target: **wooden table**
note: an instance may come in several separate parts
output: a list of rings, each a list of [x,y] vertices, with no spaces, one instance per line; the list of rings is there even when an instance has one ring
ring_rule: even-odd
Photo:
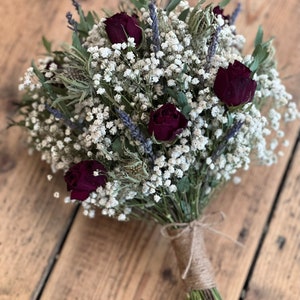
[[[42,53],[41,36],[45,35],[57,45],[70,39],[70,32],[66,27],[65,13],[73,8],[68,0],[55,1],[39,0],[0,0],[0,95],[1,99],[0,182],[1,207],[0,214],[0,299],[42,299],[51,300],[76,299],[169,300],[184,299],[173,253],[168,241],[161,236],[159,226],[138,222],[121,223],[100,216],[95,219],[87,219],[75,206],[63,204],[63,200],[54,199],[52,195],[57,190],[66,195],[65,187],[60,173],[50,184],[45,177],[50,173],[49,167],[40,161],[38,153],[28,157],[25,134],[18,128],[5,130],[7,118],[13,117],[15,112],[14,102],[20,98],[17,88],[18,80],[33,59]],[[276,166],[269,168],[254,166],[246,173],[241,173],[242,181],[240,185],[229,185],[211,207],[212,211],[223,210],[228,218],[217,228],[245,245],[241,247],[216,234],[207,234],[206,239],[209,256],[213,264],[219,288],[226,300],[249,299],[267,300],[298,299],[300,294],[300,149],[298,143],[299,122],[286,127],[290,146],[284,150],[285,155]],[[268,37],[275,35],[280,72],[288,89],[299,103],[300,89],[300,15],[299,0],[278,1],[242,0],[243,11],[238,20],[238,30],[247,37],[247,53],[251,48],[257,27],[261,23]],[[113,9],[118,6],[116,1],[86,0],[81,3],[86,10],[92,8],[99,11],[104,7]],[[228,7],[228,14],[237,2],[232,1],[232,5]]]

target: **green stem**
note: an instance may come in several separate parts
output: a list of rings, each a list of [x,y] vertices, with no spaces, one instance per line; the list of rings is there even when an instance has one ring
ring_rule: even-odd
[[[206,290],[192,291],[187,295],[187,300],[222,300],[222,298],[218,291],[216,287]]]

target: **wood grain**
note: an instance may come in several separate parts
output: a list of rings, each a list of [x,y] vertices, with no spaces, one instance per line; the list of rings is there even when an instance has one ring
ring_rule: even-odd
[[[288,173],[288,177],[286,181],[275,211],[270,223],[268,227],[268,231],[258,258],[250,283],[246,298],[247,300],[262,299],[268,300],[275,299],[296,299],[300,293],[300,286],[299,282],[300,274],[300,198],[300,170],[299,166],[300,156],[300,146],[298,143],[297,152],[293,160],[292,166]]]
[[[181,299],[181,287],[182,289],[171,248],[166,246],[166,241],[161,237],[158,229],[150,232],[146,230],[142,236],[151,241],[154,237],[161,249],[156,255],[148,256],[149,246],[152,252],[151,243],[143,252],[147,258],[147,264],[138,249],[138,257],[132,254],[128,248],[125,252],[129,260],[125,264],[117,259],[120,251],[125,249],[114,246],[118,243],[115,239],[106,245],[111,257],[115,257],[118,268],[111,264],[111,258],[106,260],[107,250],[102,252],[95,251],[94,256],[97,262],[97,271],[91,271],[86,273],[91,286],[97,286],[93,289],[71,290],[65,292],[67,283],[74,288],[81,279],[75,279],[71,274],[66,281],[63,273],[67,270],[72,273],[77,268],[73,258],[82,254],[77,249],[81,249],[86,243],[86,238],[78,245],[77,233],[71,232],[67,243],[60,260],[50,278],[49,282],[43,295],[44,299],[52,299],[56,297],[71,298],[76,296],[81,299]],[[287,156],[276,167],[268,169],[260,167],[254,168],[248,173],[243,175],[243,182],[239,187],[230,185],[213,205],[210,210],[221,210],[225,212],[229,219],[222,226],[222,231],[243,242],[245,247],[241,248],[221,237],[207,233],[207,244],[211,259],[214,265],[219,286],[225,299],[239,299],[258,244],[274,200],[276,195],[276,188],[280,182],[289,153],[287,150]],[[270,25],[265,16],[272,14],[277,17],[282,12],[282,6],[272,3],[272,11],[269,12],[270,6],[259,7],[255,14],[255,21],[245,10],[245,16],[241,16],[241,30],[246,29],[248,40],[253,41],[258,23],[266,23],[265,31],[270,30],[274,25],[272,21]],[[127,240],[133,238],[144,225],[138,224],[117,224],[109,220],[82,221],[80,215],[74,226],[83,229],[86,223],[95,222],[97,227],[100,221],[101,226],[94,231],[91,235],[98,234],[107,222],[117,228],[118,238],[123,239],[125,234]],[[289,135],[293,141],[296,132],[296,128],[290,128]],[[164,280],[166,273],[171,279],[172,285],[168,286]],[[136,249],[143,248],[143,238],[137,241]],[[87,243],[91,247],[95,247],[102,242],[93,240],[93,243]],[[126,279],[119,274],[126,274],[127,269],[132,270]],[[291,65],[285,72],[296,72]],[[250,22],[253,26],[250,30],[247,26]],[[130,279],[131,285],[123,284]],[[63,287],[57,293],[57,287]],[[151,271],[149,274],[149,266],[152,266]],[[109,282],[111,277],[114,282]],[[295,6],[296,2],[290,5]],[[292,40],[288,42],[292,45]],[[287,64],[291,62],[283,61]],[[168,258],[166,266],[166,256]]]
[[[63,184],[59,175],[51,184],[47,183],[46,176],[49,172],[49,167],[40,161],[39,155],[28,156],[24,133],[18,128],[6,130],[8,118],[13,117],[16,108],[13,103],[19,98],[17,86],[19,78],[30,63],[31,59],[41,51],[41,35],[46,33],[48,26],[52,27],[51,37],[63,38],[62,30],[55,27],[54,23],[63,28],[62,20],[56,16],[58,10],[63,8],[62,4],[56,5],[48,1],[7,1],[1,1],[0,8],[1,23],[0,38],[0,99],[0,134],[0,197],[1,201],[0,220],[0,299],[29,299],[34,293],[38,293],[40,285],[48,274],[62,240],[68,227],[74,208],[65,206],[61,201],[54,201],[53,194],[56,188],[63,191]]]
[[[153,224],[135,221],[127,223],[122,223],[100,216],[96,219],[90,220],[79,213],[68,232],[75,208],[71,205],[64,205],[61,200],[53,199],[52,195],[57,189],[64,196],[65,187],[60,174],[50,185],[46,178],[50,168],[39,161],[38,155],[28,157],[25,142],[25,135],[18,129],[5,130],[6,118],[13,116],[15,109],[12,103],[18,98],[17,85],[18,79],[33,58],[42,52],[40,38],[43,34],[58,44],[69,39],[70,35],[66,27],[65,12],[72,9],[70,1],[20,1],[2,0],[0,6],[0,72],[6,76],[0,76],[0,131],[0,195],[2,202],[0,213],[0,299],[36,299],[41,291],[41,299],[47,299],[148,300],[165,300],[183,299],[184,295],[173,252],[168,241],[160,235],[160,227]],[[292,146],[297,137],[299,124],[287,125],[287,135],[292,145],[285,150],[286,154],[273,168],[253,167],[249,172],[241,174],[243,181],[239,186],[228,185],[211,205],[209,211],[224,211],[228,218],[216,228],[242,243],[245,247],[240,247],[223,237],[207,231],[206,239],[208,252],[215,270],[217,282],[224,299],[235,300],[239,299],[246,281],[250,280],[246,299],[289,299],[299,294],[298,282],[299,274],[299,182],[299,148],[274,215],[272,208],[290,156]],[[279,67],[289,91],[296,97],[300,97],[299,72],[300,59],[299,54],[300,29],[297,25],[300,16],[298,0],[280,1],[243,0],[242,4],[243,10],[238,20],[238,30],[247,37],[246,53],[250,52],[258,24],[262,24],[268,37],[275,35]],[[98,10],[105,8],[112,9],[117,7],[117,1],[108,2],[87,0],[82,2],[83,8]],[[273,217],[251,279],[249,274],[269,217]],[[236,4],[233,0],[225,13],[230,13]]]

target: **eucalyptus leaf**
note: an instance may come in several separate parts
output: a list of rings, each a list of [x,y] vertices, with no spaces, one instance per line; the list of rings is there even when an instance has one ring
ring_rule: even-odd
[[[230,3],[231,0],[224,0],[220,2],[219,5],[220,8],[223,8]]]
[[[176,99],[180,107],[184,107],[187,103],[187,99],[185,93],[184,94],[181,90],[178,94]]]
[[[261,26],[259,26],[255,39],[255,47],[256,47],[262,44],[263,40],[263,30]]]
[[[165,9],[166,10],[168,14],[177,7],[177,5],[182,1],[180,0],[171,0],[168,4]]]
[[[268,51],[267,47],[262,46],[260,43],[255,49],[252,55],[253,55],[253,59],[254,59],[250,66],[250,69],[253,73],[256,72],[259,67],[268,57]]]
[[[86,49],[82,46],[81,41],[77,33],[75,32],[73,32],[72,39],[72,46],[76,49],[82,54],[86,57],[87,55],[88,57],[88,53]]]
[[[52,45],[53,44],[49,41],[43,36],[42,39],[43,44],[48,53],[52,53],[51,47]]]
[[[139,10],[141,10],[143,8],[147,8],[148,6],[148,1],[146,0],[130,0],[131,3]]]
[[[185,19],[186,21],[188,14],[189,16],[190,9],[188,8],[183,11],[181,13],[178,18],[180,20],[185,22]]]
[[[180,201],[180,206],[185,216],[190,216],[191,214],[191,208],[189,204],[190,203],[188,203],[184,201]]]
[[[192,108],[188,103],[187,105],[185,105],[182,109],[182,113],[188,118],[189,113],[191,112]]]
[[[116,153],[122,154],[123,152],[123,145],[121,141],[120,137],[118,137],[113,141],[112,146],[113,153],[114,152],[118,152]]]
[[[178,191],[182,193],[188,192],[190,189],[190,182],[188,176],[183,176],[185,177],[182,177],[179,181],[177,185]]]
[[[227,126],[230,127],[232,126],[233,122],[233,118],[231,113],[229,112],[227,112],[227,118],[228,122],[227,120]]]
[[[96,15],[91,12],[88,12],[87,16],[86,17],[86,21],[88,25],[88,29],[91,30],[96,22],[95,21]]]
[[[176,91],[172,90],[174,89],[167,88],[166,91],[167,95],[168,94],[173,98],[177,100],[177,95]]]

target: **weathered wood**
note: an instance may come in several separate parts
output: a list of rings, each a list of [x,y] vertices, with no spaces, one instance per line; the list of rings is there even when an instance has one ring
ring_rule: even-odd
[[[91,220],[84,221],[80,215],[74,226],[56,267],[43,294],[43,299],[73,298],[84,299],[179,299],[183,297],[181,290],[181,285],[173,253],[167,241],[162,238],[158,228],[140,223],[119,224],[107,219]],[[245,247],[240,247],[223,237],[207,232],[207,248],[215,269],[218,283],[224,299],[238,299],[246,279],[269,213],[289,155],[289,149],[287,155],[276,167],[268,168],[257,167],[242,175],[243,183],[238,186],[229,185],[213,204],[210,210],[221,210],[226,213],[227,219],[220,227],[223,232],[244,243]],[[288,6],[282,7],[276,0],[264,5],[259,5],[260,1],[254,1],[244,6],[244,15],[241,15],[239,31],[244,32],[249,39],[247,49],[253,41],[259,23],[265,23],[265,32],[278,34],[279,57],[282,65],[289,64],[284,74],[292,74],[297,72],[295,65],[286,56],[287,50],[292,48],[293,40],[287,39],[279,25],[278,18],[286,18],[296,6],[296,1],[290,2]],[[293,140],[297,131],[296,127],[290,127],[288,136]],[[152,241],[155,240],[160,251],[154,252]],[[291,23],[285,30],[296,32]],[[88,254],[84,255],[84,249],[89,249]],[[102,251],[103,240],[106,245]],[[295,94],[300,94],[294,87]],[[123,240],[132,242],[124,244]],[[132,253],[133,246],[136,251]],[[145,247],[145,240],[148,242]],[[142,235],[141,230],[145,230]]]
[[[49,172],[49,166],[41,162],[37,155],[29,156],[25,141],[25,134],[21,132],[20,128],[6,129],[8,118],[13,117],[16,108],[13,103],[18,99],[18,79],[30,64],[31,59],[41,53],[41,35],[48,32],[52,38],[64,38],[67,34],[63,24],[64,15],[57,16],[57,11],[64,8],[63,3],[57,4],[47,1],[18,1],[1,1],[0,8],[1,23],[0,28],[0,109],[0,197],[1,201],[0,218],[0,299],[30,299],[31,295],[38,291],[53,262],[60,243],[64,236],[73,213],[74,208],[65,206],[62,201],[54,201],[53,194],[56,188],[63,191],[65,188],[60,176],[53,180],[52,185],[47,182],[46,176]]]
[[[92,220],[86,218],[80,215],[73,226],[65,246],[43,294],[43,299],[89,299],[180,299],[180,281],[178,280],[176,267],[167,241],[161,238],[159,228],[150,224],[138,222],[120,223],[110,219],[102,217]]]
[[[65,187],[59,176],[50,185],[45,178],[49,168],[39,161],[38,156],[28,157],[25,145],[19,140],[25,138],[17,128],[2,133],[0,148],[0,196],[2,201],[0,231],[0,299],[27,299],[40,291],[39,283],[49,273],[49,278],[41,299],[91,299],[116,300],[120,299],[171,300],[184,298],[173,252],[167,240],[162,237],[158,226],[140,222],[122,223],[102,217],[92,220],[78,215],[66,240],[60,256],[54,256],[67,229],[74,207],[53,199],[52,194],[55,190],[65,193]],[[215,270],[218,285],[225,299],[239,299],[242,290],[270,212],[288,160],[291,148],[287,148],[285,156],[278,165],[271,168],[254,167],[242,176],[243,180],[239,186],[228,185],[210,207],[210,211],[224,211],[228,218],[216,228],[245,244],[245,248],[240,247],[223,237],[208,231],[206,236],[208,252]],[[43,34],[58,44],[69,39],[64,13],[72,8],[68,0],[39,2],[33,0],[23,1],[2,0],[0,6],[1,23],[0,38],[0,72],[6,76],[0,76],[0,121],[1,129],[5,128],[5,117],[13,115],[12,100],[17,99],[17,80],[29,63],[41,50],[40,38]],[[267,36],[276,35],[275,43],[278,50],[279,65],[289,90],[296,96],[300,97],[299,76],[299,14],[298,0],[276,1],[244,0],[242,12],[238,20],[238,31],[247,37],[247,53],[250,51],[258,25],[263,24]],[[255,298],[255,291],[259,290],[259,295],[264,295],[273,288],[279,286],[279,299],[291,298],[285,289],[297,287],[299,269],[294,268],[297,242],[292,233],[299,232],[295,218],[284,218],[283,210],[296,209],[295,202],[289,206],[282,199],[278,207],[283,207],[276,214],[259,259],[247,299],[273,299],[269,298]],[[117,1],[83,1],[83,7],[98,10],[105,8],[112,9],[118,5]],[[282,252],[277,253],[275,247],[279,231],[287,239]],[[284,264],[287,270],[291,269],[291,278],[280,286],[280,273]],[[298,123],[288,127],[287,136],[293,144],[298,130]],[[293,183],[285,189],[285,195],[298,199]],[[299,174],[294,166],[289,177],[292,183]],[[267,271],[272,273],[273,279],[268,282],[262,280]],[[273,267],[266,259],[278,260],[281,264]],[[237,2],[233,2],[227,10],[228,14]],[[52,272],[50,268],[56,258],[57,262]],[[279,229],[280,224],[284,224],[286,232]]]
[[[300,293],[300,286],[299,282],[300,274],[300,184],[300,170],[299,166],[300,156],[300,145],[298,145],[297,152],[295,156],[285,184],[269,226],[268,231],[258,258],[246,297],[247,300],[261,299],[265,300],[278,299],[296,299]]]

